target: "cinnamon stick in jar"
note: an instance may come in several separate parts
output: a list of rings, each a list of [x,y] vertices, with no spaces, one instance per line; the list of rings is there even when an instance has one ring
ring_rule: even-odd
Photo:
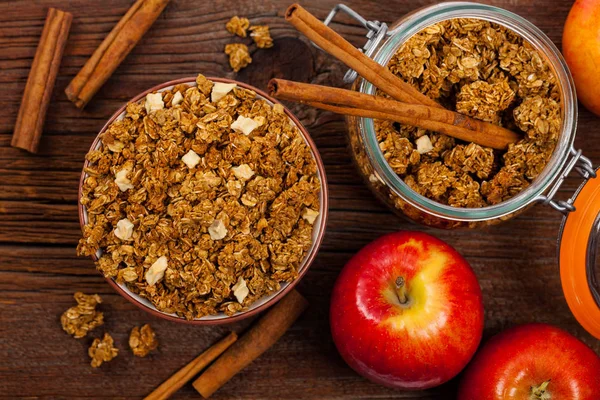
[[[426,106],[421,104],[408,104],[379,96],[371,95],[351,90],[290,81],[274,78],[269,83],[270,94],[280,100],[294,101],[341,114],[389,120],[441,133],[465,141],[500,150],[505,150],[510,144],[519,141],[520,137],[517,133],[497,125],[475,119],[446,109]]]
[[[170,0],[137,0],[117,24],[70,83],[65,92],[68,98],[79,108],[83,108],[113,73],[120,64],[135,46],[160,15]]]
[[[48,12],[42,33],[28,78],[16,122],[11,143],[13,147],[21,148],[33,153],[37,152],[47,111],[58,72],[72,21],[72,14],[51,7]]]
[[[235,375],[266,351],[270,347],[285,333],[308,306],[306,299],[296,290],[292,290],[278,303],[271,309],[235,343],[220,356],[211,366],[194,381],[193,386],[204,398],[208,398]]]
[[[362,52],[336,32],[298,4],[293,4],[286,9],[285,18],[290,23],[300,32],[317,45],[325,52],[335,57],[350,68],[355,70],[358,74],[395,99],[406,103],[427,105],[432,107],[443,108],[437,102],[421,93],[415,88],[395,75],[385,67],[379,64]]]

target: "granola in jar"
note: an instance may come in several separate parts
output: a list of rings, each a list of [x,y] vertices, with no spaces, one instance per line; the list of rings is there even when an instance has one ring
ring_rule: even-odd
[[[530,185],[542,171],[549,160],[557,143],[562,124],[561,99],[558,82],[547,60],[519,35],[500,25],[477,19],[451,19],[428,27],[412,37],[399,48],[387,65],[392,72],[447,108],[480,120],[500,125],[522,134],[522,139],[503,152],[451,138],[439,133],[382,120],[375,120],[376,134],[383,154],[391,168],[416,192],[435,201],[455,207],[477,208],[497,204],[511,198]]]
[[[98,255],[96,266],[107,278],[111,278],[150,301],[159,311],[176,314],[189,320],[222,312],[228,315],[245,310],[255,301],[280,289],[281,283],[295,280],[300,266],[312,243],[313,225],[320,210],[319,196],[321,185],[314,156],[298,129],[279,104],[271,105],[250,90],[231,84],[211,81],[199,74],[195,86],[180,84],[167,91],[149,94],[140,102],[128,104],[124,118],[115,121],[100,135],[101,145],[88,153],[81,200],[88,216],[78,248],[79,255]]]

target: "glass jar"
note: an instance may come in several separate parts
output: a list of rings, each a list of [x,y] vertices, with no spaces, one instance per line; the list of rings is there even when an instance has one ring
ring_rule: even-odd
[[[558,49],[546,35],[527,20],[511,12],[488,5],[465,2],[448,2],[425,7],[407,15],[390,27],[377,21],[368,21],[345,5],[337,5],[325,20],[328,25],[338,11],[343,11],[359,21],[368,31],[364,53],[382,65],[386,65],[399,47],[411,37],[426,27],[452,18],[472,18],[490,21],[510,29],[524,38],[545,58],[555,74],[560,90],[563,122],[556,148],[544,170],[528,187],[512,198],[496,205],[479,208],[458,208],[438,203],[415,192],[391,169],[378,146],[373,119],[347,117],[347,134],[351,153],[358,170],[373,193],[398,214],[427,225],[440,228],[474,228],[494,224],[511,218],[537,203],[549,205],[564,214],[559,240],[559,260],[562,285],[568,305],[580,324],[596,338],[600,339],[600,274],[596,267],[596,260],[600,258],[600,253],[597,249],[600,244],[600,181],[591,162],[573,147],[578,115],[575,87],[569,70]],[[568,201],[552,200],[566,177],[574,169],[584,178],[584,183]],[[348,71],[344,79],[348,83],[354,82],[353,89],[368,94],[375,94],[376,87],[362,78],[357,79],[355,71]]]
[[[544,56],[556,75],[560,90],[563,122],[559,140],[552,156],[544,170],[531,185],[510,199],[495,205],[479,208],[459,208],[442,204],[416,193],[394,172],[385,159],[376,137],[373,119],[354,117],[347,117],[347,133],[351,153],[359,171],[374,194],[398,214],[427,225],[442,228],[474,228],[497,223],[511,218],[536,203],[542,202],[564,212],[571,206],[551,199],[566,176],[574,167],[587,177],[593,174],[590,161],[573,148],[577,119],[577,101],[574,84],[567,66],[558,49],[544,33],[528,21],[513,13],[493,6],[464,2],[450,2],[425,7],[407,15],[390,27],[377,21],[367,21],[344,5],[337,5],[325,21],[327,25],[338,11],[344,11],[360,21],[368,30],[368,41],[363,51],[380,64],[386,65],[400,46],[415,34],[427,27],[445,20],[457,18],[474,18],[493,22],[506,27],[520,35]],[[362,78],[356,79],[355,71],[349,71],[345,77],[346,82],[354,81],[353,89],[369,94],[375,94],[376,87]]]

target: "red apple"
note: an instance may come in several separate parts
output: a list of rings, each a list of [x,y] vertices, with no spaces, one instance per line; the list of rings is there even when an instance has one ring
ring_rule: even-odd
[[[437,386],[454,377],[465,367],[477,349],[483,331],[483,311],[481,291],[474,273],[466,261],[452,247],[438,239],[424,233],[407,231],[385,235],[361,249],[343,268],[333,289],[330,312],[330,320],[333,339],[342,357],[358,373],[377,383],[391,387],[416,390]]]
[[[584,106],[600,117],[600,0],[576,0],[565,23],[563,35],[563,54],[573,76],[576,86],[578,97]]]
[[[600,396],[600,359],[593,350],[565,331],[546,324],[528,324],[515,327],[496,335],[483,347],[466,370],[460,385],[458,400],[598,400]]]

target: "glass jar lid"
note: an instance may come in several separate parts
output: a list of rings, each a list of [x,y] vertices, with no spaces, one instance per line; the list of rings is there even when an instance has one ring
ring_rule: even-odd
[[[592,177],[582,184],[575,195],[573,202],[574,210],[565,216],[559,236],[559,260],[561,281],[566,300],[572,312],[580,324],[593,336],[600,339],[600,287],[597,283],[600,279],[600,265],[596,265],[600,258],[600,236],[600,177]]]

